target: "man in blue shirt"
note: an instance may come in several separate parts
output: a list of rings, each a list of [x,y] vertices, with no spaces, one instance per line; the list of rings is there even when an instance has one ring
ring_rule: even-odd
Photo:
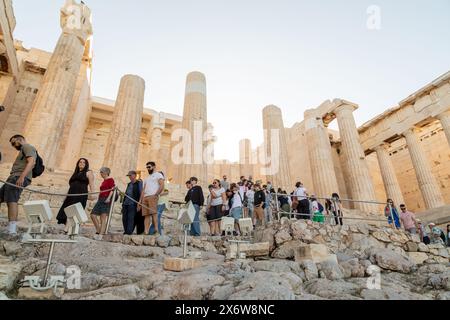
[[[137,234],[140,234],[144,232],[144,222],[141,214],[138,210],[138,204],[142,190],[143,186],[141,181],[137,179],[137,173],[134,171],[130,171],[127,176],[129,177],[130,181],[125,192],[126,196],[123,203],[122,210],[122,219],[124,230],[124,234],[128,235],[132,235],[134,231],[135,227],[137,227]]]

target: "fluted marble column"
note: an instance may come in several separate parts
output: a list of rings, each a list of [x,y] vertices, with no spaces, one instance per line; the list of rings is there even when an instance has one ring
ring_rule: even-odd
[[[240,151],[240,175],[245,177],[248,178],[249,176],[253,176],[253,167],[251,162],[252,154],[251,141],[248,139],[244,139],[239,142]]]
[[[284,124],[283,121],[281,109],[273,105],[269,105],[263,109],[263,126],[265,133],[265,138],[266,154],[270,160],[265,169],[267,178],[275,188],[281,188],[289,191],[292,187],[292,184],[287,149],[287,144]]]
[[[45,161],[47,168],[54,169],[57,161],[57,153],[60,146],[67,117],[70,110],[72,99],[74,95],[87,40],[92,35],[91,14],[90,10],[85,4],[79,4],[74,1],[67,1],[65,5],[61,10],[61,26],[63,31],[59,39],[43,79],[42,84],[34,103],[25,127],[25,135],[29,143],[35,146]]]
[[[427,209],[437,208],[443,206],[444,202],[440,188],[432,172],[432,170],[426,155],[424,152],[417,136],[414,128],[412,128],[403,133],[407,143],[408,148],[415,171],[420,189]]]
[[[161,149],[161,145],[163,132],[165,128],[165,119],[160,115],[158,115],[153,118],[151,131],[150,148],[150,155],[151,161],[157,162],[157,166],[161,166],[161,159],[160,155]]]
[[[191,72],[187,77],[184,109],[182,127],[191,138],[189,150],[183,150],[187,153],[182,155],[186,163],[182,164],[180,169],[181,175],[181,179],[184,181],[196,176],[199,180],[199,184],[206,188],[208,185],[208,167],[203,159],[204,152],[207,146],[207,142],[204,136],[208,129],[207,120],[207,104],[206,81],[205,75],[199,72]]]
[[[104,164],[112,170],[112,175],[119,180],[125,179],[127,172],[131,170],[136,170],[137,165],[144,104],[145,82],[142,78],[134,75],[126,75],[121,80],[118,95],[115,106],[111,130],[107,143]]]
[[[359,135],[353,115],[353,111],[357,108],[355,105],[343,104],[335,110],[338,123],[340,135],[342,143],[342,147],[345,157],[349,175],[348,180],[350,187],[352,200],[365,201],[375,201],[376,199],[375,192],[364,152],[359,139]],[[374,212],[379,208],[373,204],[361,203],[355,203],[355,207],[366,212]]]
[[[339,191],[332,155],[332,151],[328,131],[321,117],[317,114],[316,110],[307,110],[305,113],[305,131],[309,154],[314,188],[313,192],[320,197],[329,197],[334,193],[338,193]]]
[[[444,112],[436,117],[440,121],[446,136],[448,142],[450,145],[450,110]]]
[[[393,199],[394,203],[398,206],[405,203],[403,195],[398,180],[396,176],[395,170],[388,152],[386,148],[388,147],[384,144],[379,146],[375,150],[377,155],[382,177],[386,192],[388,198]]]

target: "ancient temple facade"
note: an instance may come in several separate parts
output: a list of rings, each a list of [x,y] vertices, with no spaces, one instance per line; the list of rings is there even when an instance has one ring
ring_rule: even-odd
[[[183,185],[186,179],[196,175],[205,188],[213,179],[227,175],[230,181],[237,181],[240,176],[252,176],[254,180],[271,181],[273,185],[291,192],[297,180],[303,182],[309,191],[320,197],[328,197],[335,191],[344,199],[384,202],[388,196],[398,203],[406,203],[412,211],[423,211],[443,208],[450,203],[450,72],[443,75],[379,116],[359,127],[355,124],[354,112],[363,106],[341,99],[330,100],[299,115],[299,122],[289,128],[284,127],[282,106],[261,106],[261,119],[264,129],[264,145],[256,146],[245,136],[238,146],[230,146],[241,150],[239,162],[214,159],[214,127],[208,120],[207,75],[197,71],[186,75],[185,103],[182,115],[170,114],[144,105],[144,95],[149,86],[139,75],[125,75],[117,81],[119,89],[115,100],[92,96],[91,90],[91,74],[95,63],[92,58],[92,39],[95,33],[91,24],[91,12],[85,4],[68,0],[61,10],[61,34],[53,53],[34,48],[27,49],[12,36],[16,24],[11,0],[0,0],[0,102],[7,109],[0,114],[0,146],[3,156],[2,166],[10,166],[16,154],[9,146],[9,138],[15,134],[23,134],[38,148],[50,172],[69,174],[80,157],[89,158],[92,169],[97,170],[104,166],[111,166],[114,176],[122,180],[130,169],[145,174],[147,161],[155,161],[172,185]],[[81,13],[77,28],[72,28],[67,6],[75,6]],[[349,206],[369,212],[380,212],[380,207],[369,203],[357,202]],[[185,130],[194,144],[181,150],[178,139]],[[329,123],[337,122],[338,131],[329,129]]]

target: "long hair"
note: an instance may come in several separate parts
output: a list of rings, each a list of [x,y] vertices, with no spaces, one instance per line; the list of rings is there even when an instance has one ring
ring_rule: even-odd
[[[73,177],[74,176],[80,173],[81,172],[88,172],[89,170],[89,162],[88,160],[84,158],[80,158],[77,162],[76,167],[74,171]],[[81,160],[84,160],[86,164],[84,169],[81,171],[79,167],[79,162],[80,164]]]

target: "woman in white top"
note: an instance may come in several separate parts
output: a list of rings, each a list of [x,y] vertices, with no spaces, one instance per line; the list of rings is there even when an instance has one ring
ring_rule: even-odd
[[[213,236],[217,235],[220,236],[220,230],[221,220],[223,216],[223,213],[225,210],[224,204],[226,203],[226,190],[221,187],[221,182],[216,179],[213,183],[213,187],[210,191],[210,208],[208,211],[207,218],[210,228],[211,235]]]

